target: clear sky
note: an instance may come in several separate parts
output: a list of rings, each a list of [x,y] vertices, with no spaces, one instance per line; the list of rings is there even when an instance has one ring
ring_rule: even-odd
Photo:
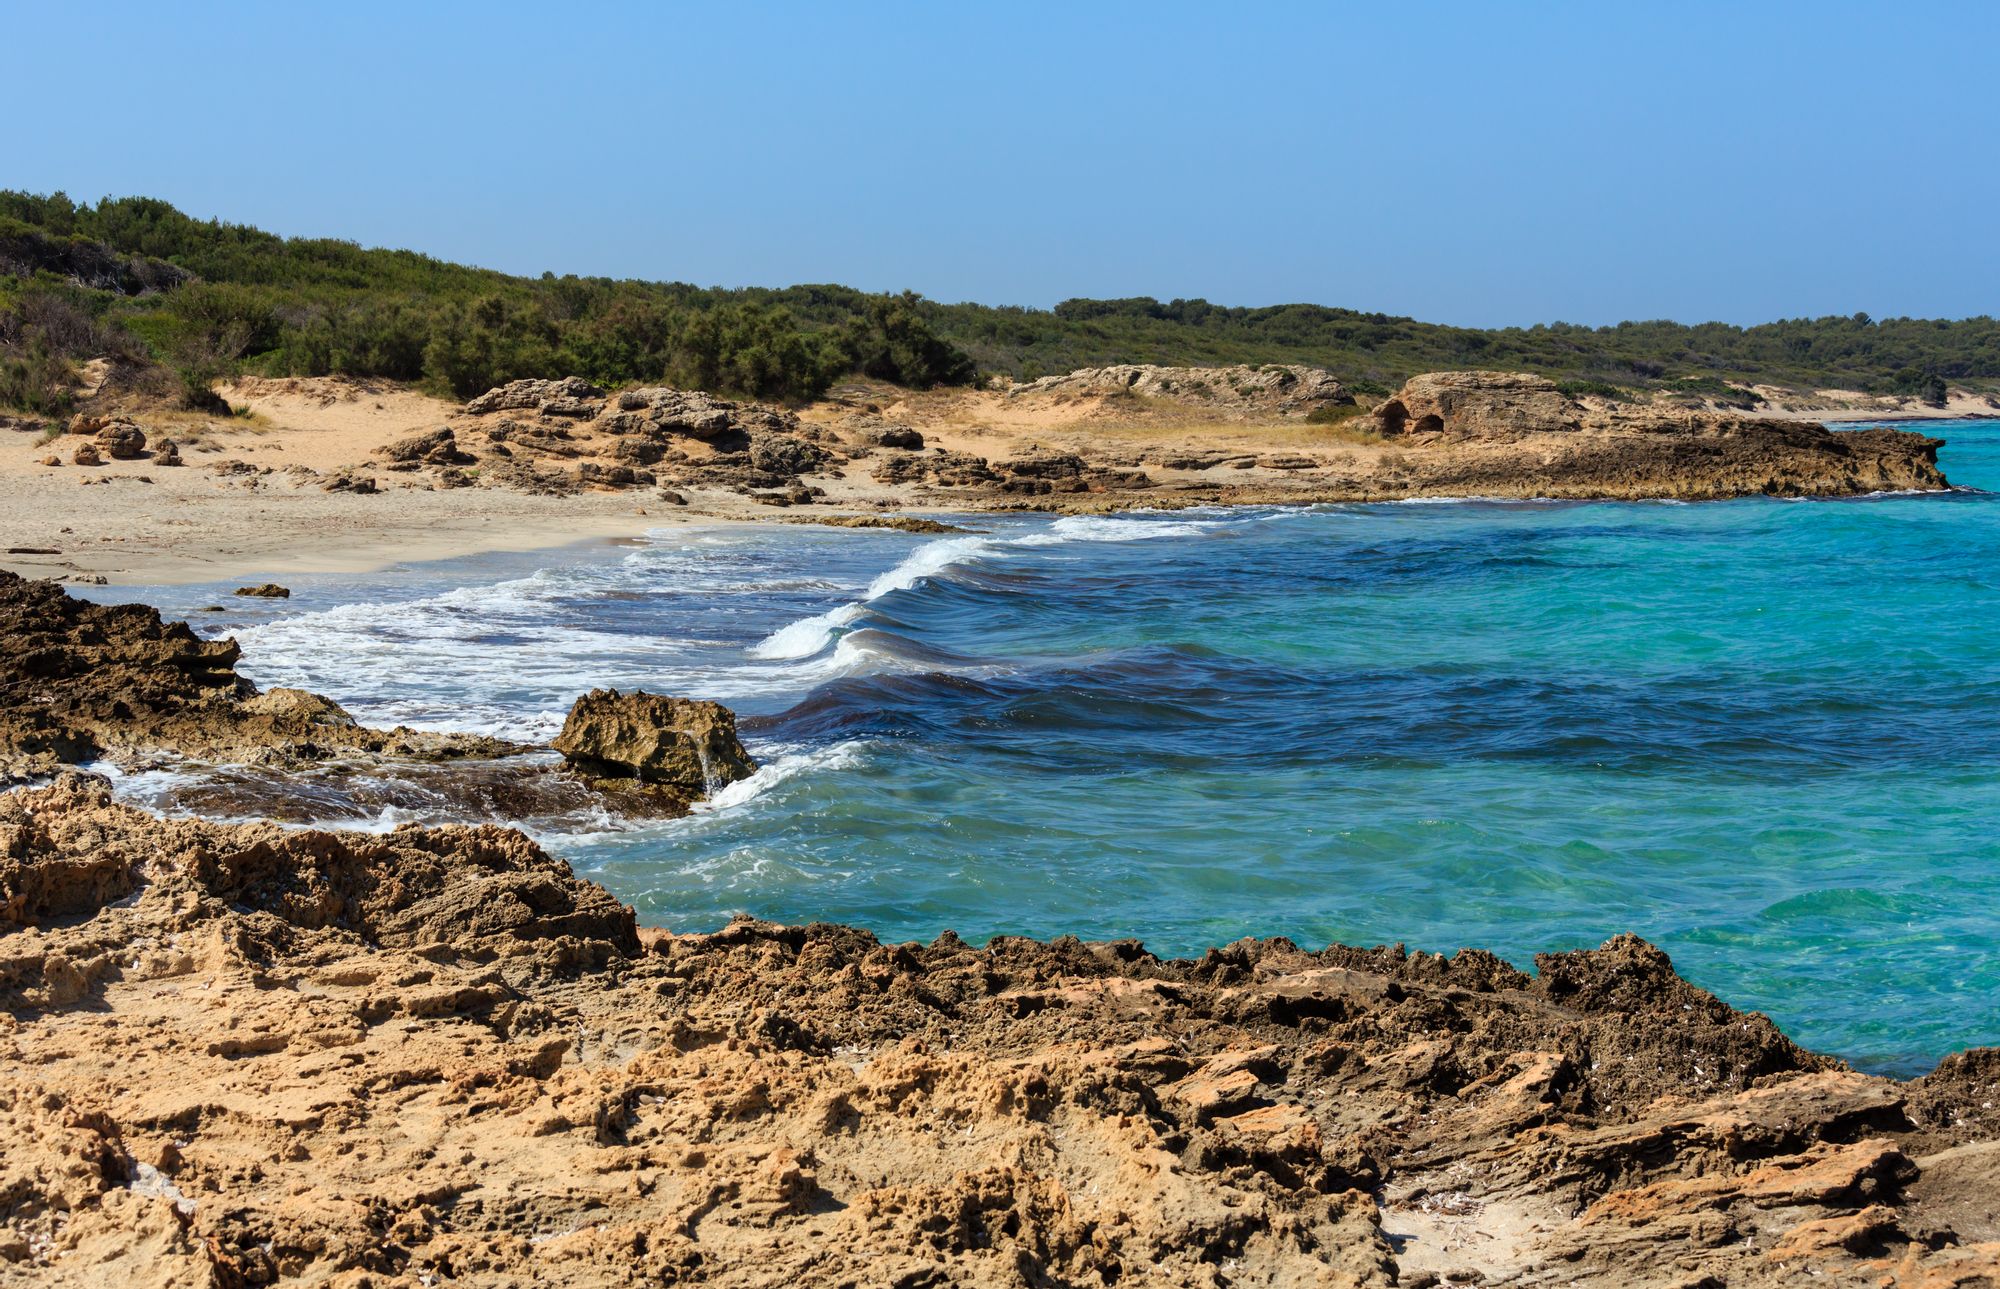
[[[162,197],[196,215],[398,247],[517,272],[572,272],[736,285],[830,282],[1042,307],[1071,296],[1200,296],[1228,305],[1310,301],[1474,325],[1657,318],[1749,322],[1830,312],[1952,317],[2000,312],[1999,3],[1682,3],[1056,4],[443,3],[218,5],[0,0],[9,123],[0,133],[0,187]]]

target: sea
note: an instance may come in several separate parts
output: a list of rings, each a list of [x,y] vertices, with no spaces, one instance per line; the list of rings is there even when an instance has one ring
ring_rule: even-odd
[[[1949,440],[1939,459],[1956,492],[1818,501],[1756,499],[1698,504],[1450,501],[1126,513],[1114,516],[976,515],[949,536],[780,524],[664,527],[635,542],[397,566],[366,575],[289,576],[289,601],[235,599],[228,584],[93,589],[97,598],[143,600],[243,644],[242,671],[262,686],[299,686],[331,695],[363,721],[547,740],[578,693],[604,685],[718,700],[732,707],[761,769],[680,820],[635,820],[597,808],[516,822],[658,927],[712,930],[733,916],[853,923],[889,940],[1015,935],[1139,939],[1160,955],[1191,955],[1248,935],[1440,951],[1482,946],[1530,970],[1536,953],[1588,947],[1627,930],[1661,945],[1689,979],[1866,1070],[1909,1075],[1968,1045],[2000,1042],[2000,492],[2000,420],[1917,426]],[[317,822],[378,829],[463,817],[446,798],[327,789],[312,794]],[[167,811],[186,810],[188,784],[222,772],[186,767],[117,776],[122,796]]]

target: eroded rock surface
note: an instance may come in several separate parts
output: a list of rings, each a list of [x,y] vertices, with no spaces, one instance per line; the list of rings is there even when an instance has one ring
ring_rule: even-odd
[[[103,781],[77,776],[0,800],[0,1283],[46,1285],[958,1284],[1779,1286],[1803,1283],[1989,1286],[2000,1273],[2000,1151],[1977,1105],[1990,1101],[1997,1054],[1972,1053],[1913,1085],[1852,1073],[1676,978],[1662,953],[1632,938],[1540,960],[1536,978],[1475,950],[1451,958],[1247,940],[1187,961],[1161,961],[1133,942],[886,945],[850,928],[739,923],[707,937],[634,932],[630,912],[514,832],[489,827],[338,834],[158,819],[110,801]]]
[[[1078,370],[1017,385],[1009,392],[1018,397],[1049,394],[1099,397],[1133,395],[1190,404],[1286,413],[1304,413],[1319,407],[1353,404],[1354,397],[1338,379],[1324,369],[1307,366],[1270,364],[1250,366],[1184,367],[1123,364]]]
[[[1376,433],[1413,450],[1411,465],[1426,465],[1421,485],[1426,491],[1455,486],[1507,495],[1720,497],[1746,495],[1850,495],[1878,491],[1939,489],[1947,485],[1935,462],[1942,440],[1907,431],[1880,429],[1836,433],[1820,425],[1655,406],[1588,409],[1545,378],[1516,372],[1438,372],[1414,377],[1395,395],[1354,422],[1355,429]]]
[[[9,646],[0,656],[0,783],[103,756],[130,761],[165,753],[206,760],[315,761],[347,751],[431,758],[502,755],[519,749],[494,739],[362,727],[333,701],[300,690],[276,689],[261,693],[234,669],[240,652],[234,640],[203,640],[184,623],[164,623],[156,610],[143,605],[102,605],[72,598],[59,585],[0,571],[0,636]]]

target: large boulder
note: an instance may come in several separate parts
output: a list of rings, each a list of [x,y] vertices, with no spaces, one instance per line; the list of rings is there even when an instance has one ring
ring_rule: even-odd
[[[1432,433],[1467,439],[1507,439],[1530,433],[1575,431],[1582,425],[1582,409],[1548,378],[1522,373],[1483,371],[1432,372],[1410,378],[1400,391],[1356,424],[1361,428],[1371,428],[1387,436]]]
[[[762,434],[753,439],[750,449],[751,464],[756,469],[786,478],[814,472],[826,463],[829,455],[817,446],[795,436],[779,434]]]
[[[553,745],[575,770],[594,780],[621,781],[664,791],[688,801],[697,800],[727,784],[750,776],[757,768],[738,738],[734,714],[720,703],[601,688],[577,699]]]
[[[144,451],[147,440],[145,434],[139,426],[128,421],[115,421],[105,426],[96,433],[95,441],[101,452],[111,458],[123,460],[137,459]]]

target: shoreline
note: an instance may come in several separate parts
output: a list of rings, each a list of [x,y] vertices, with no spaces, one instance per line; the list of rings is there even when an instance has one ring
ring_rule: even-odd
[[[632,1283],[1022,1283],[1314,1284],[1372,1289],[1519,1282],[1671,1289],[1691,1266],[1738,1289],[1778,1289],[1807,1271],[1838,1283],[1987,1284],[2000,1277],[2000,1048],[1968,1048],[1911,1080],[1860,1073],[1679,976],[1665,952],[1632,934],[1534,958],[1532,975],[1478,948],[1444,955],[1247,937],[1190,957],[1155,956],[1136,942],[999,936],[977,949],[952,934],[891,944],[850,925],[734,921],[710,934],[642,931],[632,908],[515,827],[450,825],[363,832],[161,816],[116,800],[108,779],[67,771],[0,801],[0,1122],[9,1130],[10,1206],[0,1217],[0,1269],[55,1284],[236,1284],[284,1281]],[[375,747],[380,732],[325,723],[311,694],[237,689],[233,643],[189,641],[184,626],[16,582],[18,674],[6,687],[17,740],[47,745],[46,713],[74,722],[57,740],[233,757]],[[497,753],[468,749],[439,768],[460,777]]]
[[[1195,958],[1158,958],[1129,941],[884,942],[851,927],[734,921],[712,935],[642,932],[629,908],[512,829],[410,828],[379,836],[159,818],[111,799],[102,780],[67,774],[48,787],[0,794],[0,818],[38,879],[0,913],[14,969],[0,975],[0,1101],[17,1167],[0,1249],[60,1284],[226,1284],[371,1273],[385,1282],[766,1283],[774,1272],[797,1283],[1021,1283],[1022,1267],[1059,1283],[1312,1284],[1372,1289],[1519,1282],[1666,1289],[1691,1280],[1772,1289],[1808,1274],[1838,1283],[1989,1284],[2000,1274],[2000,1115],[1993,1109],[2000,1049],[1970,1049],[1907,1081],[1855,1072],[1679,977],[1665,953],[1633,935],[1536,958],[1532,977],[1475,948],[1444,955],[1245,938]]]
[[[1329,422],[1197,398],[1124,397],[1102,392],[874,391],[884,402],[829,401],[800,411],[749,407],[677,390],[641,390],[567,406],[547,396],[557,382],[522,382],[492,394],[547,403],[553,412],[475,410],[409,390],[367,389],[332,378],[245,381],[222,391],[243,414],[223,421],[179,411],[141,410],[153,450],[78,466],[90,444],[71,436],[0,438],[0,568],[79,584],[157,585],[375,571],[400,563],[535,550],[685,524],[761,523],[1022,511],[1101,514],[1137,509],[1487,498],[1570,500],[1700,500],[1752,495],[1841,496],[1943,483],[1920,435],[1877,428],[1837,446],[1812,422],[1862,409],[1783,406],[1745,413],[1599,408],[1568,400],[1540,378],[1470,371],[1413,379],[1397,398],[1448,408],[1408,429],[1402,401]],[[1905,409],[1868,409],[1841,425],[1953,423]],[[675,429],[686,415],[728,423],[705,439]]]

